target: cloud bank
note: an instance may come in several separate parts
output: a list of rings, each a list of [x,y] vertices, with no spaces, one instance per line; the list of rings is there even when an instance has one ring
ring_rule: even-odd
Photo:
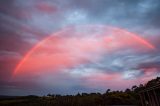
[[[136,84],[144,83],[154,77],[159,76],[160,51],[159,44],[160,43],[159,39],[160,37],[159,32],[160,2],[157,0],[133,0],[135,1],[127,0],[89,0],[85,1],[75,0],[62,1],[56,0],[48,0],[44,1],[40,0],[29,0],[25,1],[19,0],[0,0],[0,58],[0,94],[18,95],[33,94],[37,94],[42,95],[50,92],[64,94],[68,93],[73,94],[79,92],[91,92],[95,91],[104,92],[108,88],[121,90]],[[32,50],[34,47],[48,37],[51,39],[45,41],[38,47],[34,50]],[[23,63],[17,70],[19,70],[18,74],[13,77],[14,72],[20,63]],[[33,51],[27,58],[24,63],[22,62],[30,50]],[[55,36],[58,31],[60,33]]]

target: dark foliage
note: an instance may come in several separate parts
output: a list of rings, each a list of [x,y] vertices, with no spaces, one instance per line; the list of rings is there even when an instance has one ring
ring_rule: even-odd
[[[7,97],[3,96],[0,99],[0,106],[97,106],[116,105],[136,105],[140,106],[140,99],[138,93],[142,90],[146,88],[154,85],[158,83],[160,83],[160,77],[157,77],[157,78],[147,82],[145,85],[141,84],[138,86],[134,85],[131,89],[128,88],[124,91],[111,91],[109,88],[104,94],[96,93],[89,93],[91,94],[85,93],[81,93],[83,94],[78,93],[77,95],[62,95],[64,96],[59,95],[49,94],[46,96],[40,97],[32,95],[19,97],[5,96]]]

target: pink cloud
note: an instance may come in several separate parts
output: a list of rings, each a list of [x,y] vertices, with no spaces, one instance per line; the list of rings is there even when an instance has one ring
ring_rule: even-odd
[[[36,5],[37,9],[42,12],[49,13],[53,13],[57,11],[58,10],[57,7],[49,3],[45,2],[38,2]]]
[[[153,49],[153,45],[150,44],[150,43],[134,34],[127,32],[127,31],[116,28],[109,27],[103,26],[80,26],[78,27],[70,27],[60,31],[43,40],[30,50],[17,67],[15,71],[16,74],[25,73],[25,74],[30,73],[39,73],[40,70],[44,72],[46,72],[46,70],[50,70],[57,71],[61,69],[67,68],[71,68],[75,66],[80,64],[84,64],[88,63],[92,61],[98,61],[107,53],[112,53],[116,51],[117,50],[124,48],[129,48],[135,50],[140,47],[143,50],[150,48],[148,49]],[[96,28],[102,31],[95,30],[94,34],[92,31]]]

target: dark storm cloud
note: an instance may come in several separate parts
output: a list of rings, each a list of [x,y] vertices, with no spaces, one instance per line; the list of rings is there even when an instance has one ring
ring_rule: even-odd
[[[15,92],[18,88],[16,87],[23,87],[25,84],[25,87],[33,86],[30,84],[34,81],[28,80],[31,82],[26,82],[26,84],[24,83],[24,79],[21,84],[20,81],[18,81],[14,82],[10,81],[12,77],[13,72],[19,62],[29,49],[30,51],[31,47],[33,47],[35,43],[44,37],[44,35],[48,35],[41,30],[37,30],[40,28],[38,27],[33,25],[28,24],[28,20],[30,23],[31,20],[32,14],[35,10],[35,9],[32,5],[28,7],[25,7],[23,3],[21,4],[18,3],[21,1],[15,0],[1,0],[0,3],[0,86],[4,88],[2,92],[2,88],[0,88],[1,89],[1,93],[5,91],[4,90],[9,93],[8,89],[13,87],[14,85]],[[42,10],[43,9],[49,8],[50,7],[44,7],[42,8],[42,4],[41,7],[38,7]],[[43,13],[45,11],[44,9]],[[31,23],[35,23],[33,22],[31,22]]]
[[[139,67],[137,68],[145,69],[156,68],[158,72],[159,70],[160,72],[160,61],[155,61],[153,62],[148,62],[139,64]]]
[[[15,12],[14,8],[15,9],[13,5],[13,4],[15,0],[1,0],[0,3],[1,1],[0,6],[1,4],[0,8],[0,12],[5,13],[13,13],[11,12],[15,13],[14,10]]]
[[[0,42],[0,50],[5,50],[13,52],[17,52],[24,53],[24,51],[28,50],[31,46],[29,43],[24,40],[26,31],[24,28],[25,28],[25,24],[23,19],[21,18],[20,20],[17,16],[21,13],[19,13],[21,9],[17,8],[19,7],[14,4],[16,4],[16,0],[1,0],[0,3],[0,33],[1,33],[0,36],[1,37]],[[25,49],[27,50],[24,50]]]
[[[22,20],[18,19],[17,14],[18,16],[19,11],[16,6],[12,5],[15,3],[15,0],[1,0],[0,3],[0,84],[1,88],[5,84],[9,86],[10,85],[8,82],[12,76],[13,71],[15,68],[17,64],[22,57],[25,53],[31,46],[32,45],[25,41],[24,40],[24,39],[22,35],[22,31],[19,29],[23,29],[20,27],[22,26],[18,24],[21,23]],[[15,20],[18,20],[16,23]]]

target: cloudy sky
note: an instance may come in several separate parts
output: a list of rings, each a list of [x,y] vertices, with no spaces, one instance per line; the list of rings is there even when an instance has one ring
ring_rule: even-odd
[[[44,0],[0,0],[0,95],[27,95],[31,94],[42,95],[50,93],[61,94],[74,94],[80,92],[104,92],[109,88],[113,90],[123,90],[132,86],[133,85],[138,85],[158,76],[160,76],[160,30],[160,1],[158,0]]]

